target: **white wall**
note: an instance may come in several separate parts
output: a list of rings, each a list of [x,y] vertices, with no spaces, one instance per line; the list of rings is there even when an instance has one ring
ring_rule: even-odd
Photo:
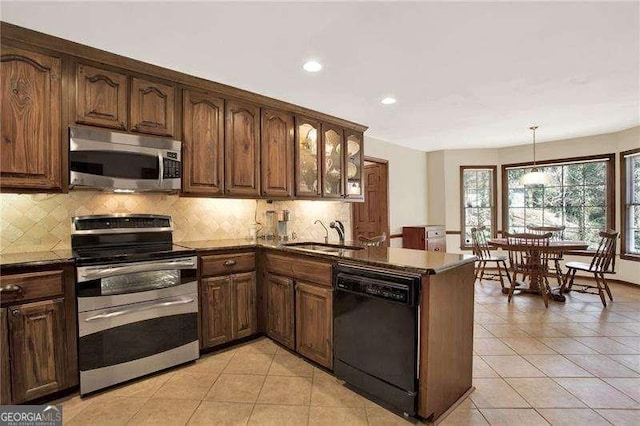
[[[402,226],[427,224],[428,220],[427,205],[427,156],[425,152],[399,146],[377,139],[365,136],[365,155],[388,160],[389,164],[389,186],[390,230],[391,234],[402,232]],[[401,246],[401,239],[391,239],[392,246]]]
[[[501,165],[532,161],[532,148],[529,144],[497,149],[435,151],[427,153],[429,189],[441,185],[444,190],[430,193],[429,204],[445,205],[446,229],[450,231],[460,231],[460,194],[459,167],[463,165],[496,165],[498,169],[497,181],[498,185],[498,218],[498,229],[502,229],[501,188]],[[616,177],[615,181],[616,191],[616,228],[619,229],[621,221],[620,202],[620,175],[619,152],[640,147],[640,127],[635,127],[621,132],[536,144],[536,159],[543,160],[615,153],[616,157]],[[617,262],[617,279],[640,284],[640,262],[629,261],[620,259]],[[460,235],[447,235],[447,252],[460,252]],[[584,261],[584,257],[570,259]],[[438,211],[438,209],[429,207],[429,211]]]

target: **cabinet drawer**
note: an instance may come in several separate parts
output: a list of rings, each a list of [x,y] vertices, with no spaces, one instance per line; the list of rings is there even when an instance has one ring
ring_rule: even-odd
[[[62,270],[57,270],[11,275],[5,275],[0,277],[0,283],[2,304],[9,302],[24,302],[35,299],[50,297],[62,296],[64,289],[64,278]]]
[[[427,243],[427,250],[432,251],[438,251],[445,252],[446,250],[446,239],[444,238],[437,238],[433,239],[429,239]]]
[[[429,239],[443,237],[445,236],[445,231],[444,229],[440,229],[438,230],[429,230],[427,233],[427,238]]]
[[[235,254],[210,255],[201,257],[201,276],[208,276],[228,274],[251,271],[255,270],[255,253],[237,253]]]
[[[293,259],[291,257],[273,254],[269,253],[266,257],[266,266],[268,271],[278,274],[290,277],[293,275]],[[295,259],[296,263],[299,259]]]
[[[293,263],[293,274],[296,279],[298,279],[328,286],[332,286],[332,267],[330,263],[321,262],[301,259],[296,259]]]

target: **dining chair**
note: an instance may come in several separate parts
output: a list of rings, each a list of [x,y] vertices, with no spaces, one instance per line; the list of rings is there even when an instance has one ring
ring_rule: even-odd
[[[510,303],[517,285],[517,275],[522,273],[522,279],[529,278],[530,282],[537,282],[546,308],[548,306],[548,302],[551,291],[547,278],[548,270],[548,251],[544,249],[549,246],[549,242],[552,235],[550,232],[545,234],[523,233],[513,233],[505,232],[504,234],[507,239],[507,244],[510,267],[512,272],[511,283],[508,295],[508,303]]]
[[[381,235],[372,237],[367,237],[363,235],[358,235],[357,239],[360,245],[367,247],[378,247],[383,245],[386,240],[386,233],[382,233]]]
[[[486,274],[489,280],[499,280],[504,294],[509,290],[504,283],[504,276],[506,276],[509,282],[511,281],[506,263],[507,255],[493,255],[490,250],[488,243],[485,226],[471,228],[471,232],[474,255],[478,258],[475,270],[475,279],[481,282],[486,272],[487,263],[494,263],[497,270],[497,274]]]
[[[595,289],[605,307],[607,306],[604,294],[606,292],[610,300],[613,301],[612,294],[605,278],[605,274],[611,274],[615,273],[615,253],[617,240],[619,233],[612,230],[608,230],[598,233],[601,239],[592,259],[590,263],[578,262],[567,262],[565,266],[567,271],[561,292],[567,292],[573,290],[574,284],[582,288],[573,291],[589,294],[597,294],[590,291]],[[575,276],[577,271],[589,272],[594,274],[596,285],[588,284],[580,284],[574,283]]]
[[[562,286],[564,279],[560,263],[563,259],[563,252],[553,252],[548,255],[549,267],[549,272],[554,274],[558,282],[558,286]],[[533,233],[540,234],[552,233],[551,240],[554,241],[559,241],[563,239],[563,234],[566,227],[564,226],[545,226],[527,225],[527,229]]]

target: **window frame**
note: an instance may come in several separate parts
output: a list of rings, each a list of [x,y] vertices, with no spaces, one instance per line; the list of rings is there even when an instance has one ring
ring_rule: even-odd
[[[621,226],[621,241],[620,258],[622,259],[640,262],[640,254],[627,252],[627,231],[628,219],[627,201],[628,203],[627,194],[628,189],[627,180],[627,162],[625,156],[636,154],[640,154],[640,148],[638,148],[620,152],[620,189],[621,187],[620,200]]]
[[[588,162],[600,159],[608,161],[606,180],[607,191],[606,196],[606,216],[607,214],[605,229],[616,229],[616,181],[615,177],[616,169],[616,153],[608,153],[610,154],[593,155],[577,157],[573,157],[536,161],[536,166],[542,166],[565,165],[573,163]],[[501,187],[502,193],[502,226],[505,231],[508,230],[508,215],[509,211],[508,200],[508,188],[507,169],[533,167],[533,162],[527,162],[507,164],[502,165],[501,175],[502,183]],[[570,252],[567,254],[592,256],[594,250],[584,250],[586,251]]]
[[[465,207],[464,174],[464,170],[491,170],[492,174],[491,185],[491,229],[491,237],[495,238],[498,234],[497,225],[498,194],[497,193],[498,188],[497,181],[497,165],[461,165],[459,173],[460,201],[459,200],[460,210],[460,249],[465,250],[473,250],[473,244],[466,244],[465,239],[465,226],[466,222]]]

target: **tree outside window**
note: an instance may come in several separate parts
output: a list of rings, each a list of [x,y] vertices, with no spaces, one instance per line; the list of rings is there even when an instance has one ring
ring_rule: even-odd
[[[464,248],[472,246],[471,233],[471,228],[484,226],[487,230],[488,235],[495,236],[496,218],[495,212],[496,198],[495,188],[496,186],[496,166],[461,166],[461,246]]]
[[[622,192],[621,196],[622,208],[622,253],[623,257],[633,260],[640,260],[640,149],[637,149],[621,153],[621,184]]]

